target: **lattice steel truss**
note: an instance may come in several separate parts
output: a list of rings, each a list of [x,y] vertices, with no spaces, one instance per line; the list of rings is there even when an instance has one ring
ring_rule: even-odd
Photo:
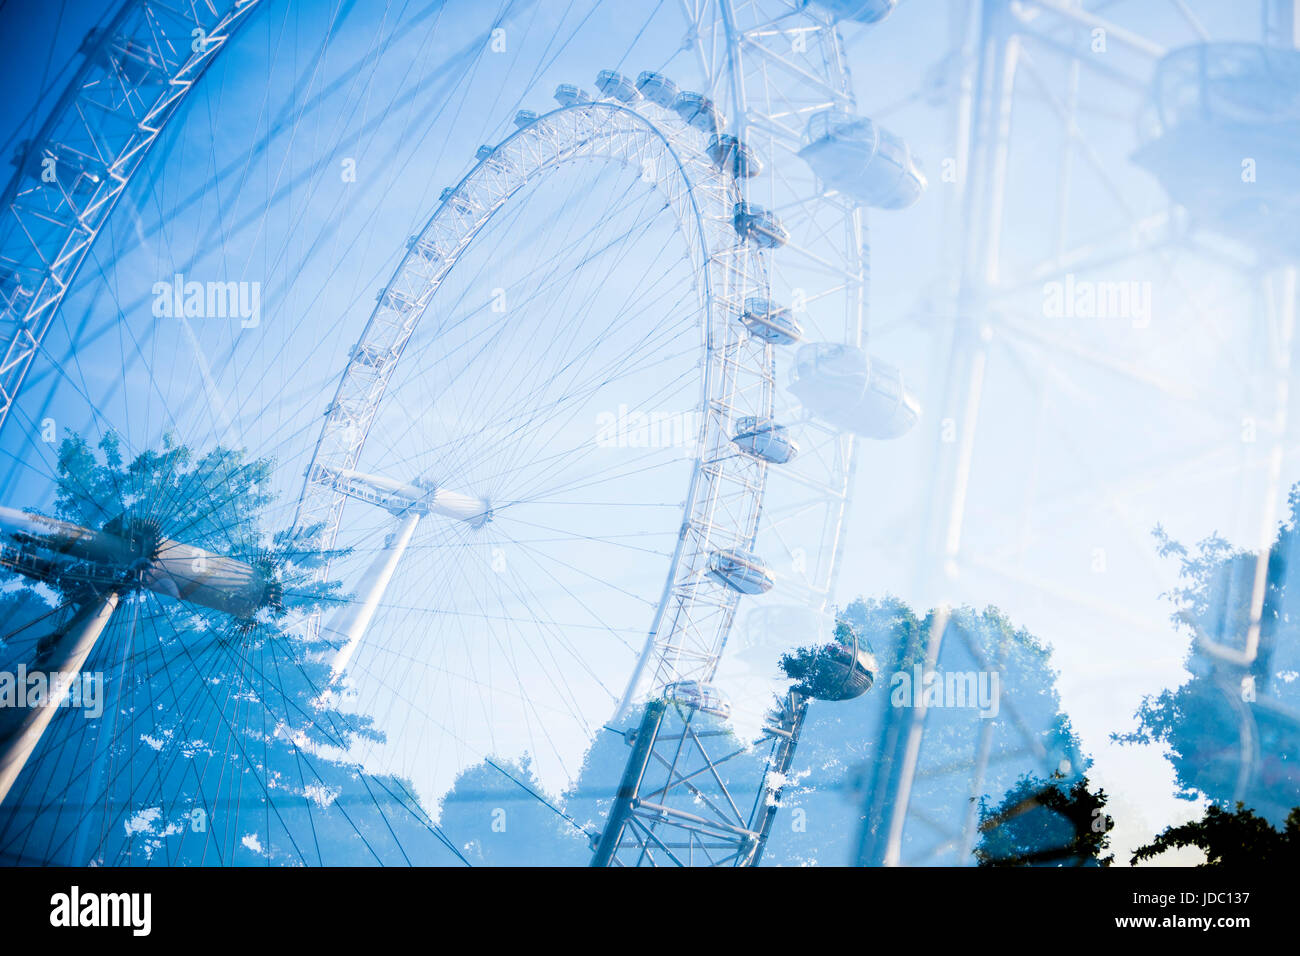
[[[627,734],[632,753],[591,864],[595,866],[757,866],[780,803],[806,714],[808,700],[793,691],[773,710],[760,738],[747,748],[716,720],[701,709],[663,700],[649,702],[639,726]],[[743,770],[730,774],[737,764],[762,760],[756,779]]]
[[[663,601],[628,696],[656,690],[679,680],[706,679],[714,672],[739,596],[706,571],[710,555],[721,549],[752,547],[768,465],[761,460],[736,453],[730,440],[737,417],[771,415],[774,387],[771,346],[747,335],[740,320],[746,297],[766,288],[767,252],[740,240],[732,220],[739,195],[734,180],[715,166],[706,154],[707,138],[673,113],[643,101],[633,106],[608,100],[565,106],[528,123],[483,156],[459,184],[447,192],[425,229],[410,241],[408,251],[382,294],[340,383],[307,474],[297,526],[316,530],[325,549],[333,547],[346,498],[329,476],[357,466],[368,432],[398,360],[447,273],[491,217],[531,180],[565,163],[588,160],[624,163],[643,171],[643,180],[661,191],[676,219],[696,275],[701,314],[701,427],[685,514]]]
[[[804,321],[810,338],[861,346],[865,336],[869,252],[865,210],[849,198],[826,189],[798,153],[805,141],[805,127],[811,115],[832,108],[854,113],[856,104],[842,38],[833,15],[803,0],[684,0],[689,35],[712,96],[727,113],[733,133],[751,146],[769,167],[746,187],[749,198],[778,212],[791,237],[771,266],[774,296],[784,301],[807,302]],[[797,428],[801,451],[797,460],[773,472],[759,546],[777,576],[777,591],[787,602],[820,612],[826,609],[834,588],[857,442],[853,435],[836,430],[804,412],[784,390],[778,394],[777,418]]]
[[[851,113],[855,106],[842,40],[832,16],[801,0],[687,0],[688,39],[704,74],[708,93],[729,116],[729,129],[769,166],[745,187],[747,198],[779,213],[790,237],[772,261],[770,285],[774,299],[808,303],[804,319],[809,338],[860,346],[863,341],[868,270],[865,216],[861,207],[847,197],[828,191],[798,154],[810,115],[833,108]],[[776,418],[797,428],[801,451],[796,461],[770,469],[757,548],[771,567],[779,599],[820,619],[832,598],[853,471],[855,438],[813,418],[782,390],[775,399]],[[593,865],[656,864],[656,850],[673,863],[756,865],[779,801],[778,777],[765,775],[756,786],[767,815],[761,829],[736,817],[719,830],[716,822],[692,820],[692,811],[667,805],[666,797],[698,797],[666,783],[658,800],[646,796],[646,780],[633,772],[641,761],[672,767],[680,754],[680,735],[664,734],[651,703],[624,779],[624,789],[609,819]],[[778,763],[788,768],[798,736],[796,731]],[[666,829],[680,842],[665,841],[656,829]],[[805,627],[786,641],[813,633]]]
[[[967,18],[951,95],[961,190],[952,227],[951,267],[956,284],[941,403],[929,420],[936,435],[919,573],[926,582],[936,571],[950,583],[965,571],[984,573],[1040,591],[1056,603],[1134,627],[1132,614],[1013,565],[1009,532],[999,550],[971,543],[970,524],[977,505],[971,491],[981,408],[987,401],[989,365],[998,348],[1029,355],[1047,371],[1075,367],[1104,370],[1124,386],[1142,388],[1158,399],[1196,402],[1167,378],[1130,360],[1033,322],[1022,306],[1027,289],[1032,296],[1047,283],[1151,257],[1190,251],[1223,262],[1264,304],[1261,331],[1249,331],[1279,350],[1274,354],[1257,354],[1248,382],[1266,383],[1258,391],[1274,404],[1261,427],[1272,441],[1268,496],[1277,491],[1295,315],[1295,267],[1206,244],[1185,212],[1174,207],[1153,216],[1139,217],[1081,128],[1082,117],[1120,117],[1121,105],[1145,102],[1151,67],[1170,51],[1168,40],[1151,34],[1150,19],[1155,7],[1174,18],[1185,43],[1207,42],[1211,37],[1188,3],[1166,4],[985,0],[977,5],[953,4],[953,16]],[[890,716],[863,811],[863,830],[857,862],[862,865],[972,864],[978,819],[973,812],[957,820],[933,820],[914,812],[910,804],[915,782],[927,774],[964,774],[972,801],[978,799],[992,750],[984,738],[975,743],[973,761],[929,767],[926,761],[924,707]],[[1061,144],[1056,196],[1044,197],[1042,221],[1050,226],[1051,239],[1040,260],[1010,271],[1005,260],[1009,232],[1005,223],[1016,157],[1044,155],[1044,143]],[[1093,175],[1127,221],[1104,235],[1079,236],[1068,200],[1073,179]],[[1262,43],[1294,47],[1300,39],[1295,3],[1265,0],[1259,6]],[[1021,727],[1019,743],[1035,756],[1045,777],[1057,769],[1028,728]],[[1032,102],[1049,120],[1028,134],[1014,120]],[[946,639],[941,618],[926,649],[928,662],[942,664]],[[1159,480],[1183,481],[1194,462],[1180,459],[1160,468]],[[908,834],[923,831],[934,852],[909,851]],[[1103,105],[1088,95],[1089,79],[1113,93]],[[1030,526],[1028,501],[1023,515],[1007,521],[1021,530]],[[1148,476],[1120,476],[1114,485],[1153,480]],[[1040,432],[1045,420],[1041,390],[1035,414]],[[1139,109],[1133,108],[1130,124],[1137,126]],[[1275,532],[1270,511],[1266,538]]]
[[[22,145],[15,157],[16,171],[0,202],[0,430],[5,424],[26,375],[66,293],[113,208],[162,131],[207,68],[261,1],[245,0],[224,4],[195,3],[178,6],[132,0],[102,30],[91,33],[82,49],[86,59],[34,139]]]

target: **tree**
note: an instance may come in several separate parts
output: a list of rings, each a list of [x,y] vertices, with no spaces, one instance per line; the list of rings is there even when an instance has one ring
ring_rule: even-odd
[[[1025,773],[1058,774],[1068,782],[1085,773],[1089,765],[1067,716],[1061,710],[1049,650],[1028,632],[1015,627],[998,609],[961,608],[919,615],[896,597],[878,599],[859,599],[841,611],[838,618],[869,644],[877,663],[876,685],[862,697],[848,701],[811,701],[783,809],[769,842],[765,863],[792,865],[823,863],[841,865],[856,860],[865,826],[869,842],[881,840],[894,804],[894,782],[902,760],[902,749],[915,708],[934,690],[925,718],[923,743],[908,805],[913,817],[934,821],[951,832],[943,836],[936,827],[908,826],[903,835],[905,858],[952,864],[966,863],[970,850],[957,837],[974,824],[972,798],[1006,793]],[[951,699],[949,677],[971,679],[993,694],[985,708],[973,697]],[[927,684],[926,651],[930,636],[941,621],[945,630],[933,684]],[[982,776],[975,775],[984,745],[989,749]]]
[[[584,834],[564,816],[557,799],[546,792],[534,774],[530,758],[526,754],[518,761],[486,760],[462,772],[443,800],[440,821],[446,832],[460,841],[462,851],[474,865],[509,866],[581,866],[588,862],[592,850]]]
[[[783,673],[793,681],[793,689],[802,695],[821,700],[851,699],[868,689],[878,666],[846,621],[838,620],[835,626],[833,640],[819,647],[801,647],[782,656],[779,663]]]
[[[854,858],[862,822],[863,793],[876,769],[889,766],[895,755],[882,749],[882,730],[890,713],[909,717],[914,701],[898,702],[890,687],[894,674],[913,675],[937,615],[918,617],[902,602],[890,597],[881,601],[856,601],[842,612],[833,642],[785,654],[787,677],[810,688],[836,675],[823,673],[826,649],[848,646],[851,632],[872,645],[877,661],[877,686],[855,701],[812,701],[782,806],[762,861],[764,865],[843,864]],[[982,717],[978,706],[936,707],[930,711],[922,769],[912,793],[915,808],[930,818],[961,821],[969,812],[976,752],[986,727],[991,734],[989,758],[979,794],[1003,794],[1027,773],[1049,767],[1066,791],[1089,766],[1067,718],[1060,711],[1048,649],[1026,632],[1014,628],[998,611],[963,609],[952,613],[940,671],[998,668],[998,713]],[[556,797],[542,791],[527,762],[488,760],[464,772],[444,801],[440,820],[473,862],[502,865],[585,865],[592,855],[588,837],[602,830],[629,755],[625,731],[640,724],[640,714],[632,714],[618,728],[606,728],[595,738],[576,779]],[[761,752],[752,751],[724,764],[727,782],[735,793],[754,794],[766,769]],[[732,735],[719,742],[720,753],[741,749],[744,742]],[[1059,845],[1068,852],[1079,840],[1071,829]],[[730,724],[712,717],[718,730],[730,733]]]
[[[1062,776],[1054,774],[1046,780],[1030,775],[1023,776],[996,807],[991,807],[985,797],[980,800],[980,842],[974,851],[978,865],[988,867],[1023,866],[1109,866],[1113,861],[1113,855],[1102,855],[1107,848],[1113,823],[1105,813],[1106,797],[1104,790],[1090,791],[1086,777],[1080,777],[1067,786]]]
[[[170,438],[128,460],[117,437],[109,433],[95,448],[76,435],[61,443],[53,516],[88,527],[145,540],[160,535],[246,562],[268,577],[270,598],[254,617],[244,621],[135,587],[125,594],[86,667],[102,674],[107,706],[98,720],[69,709],[59,712],[0,812],[0,858],[8,862],[222,864],[328,864],[456,862],[458,855],[420,805],[406,780],[367,773],[347,756],[356,741],[379,737],[366,718],[338,711],[325,654],[302,635],[304,617],[343,598],[336,583],[320,581],[319,569],[329,556],[312,545],[317,529],[271,533],[263,526],[272,462],[219,446],[201,455]],[[9,577],[0,597],[8,635],[2,652],[9,668],[26,660],[80,598],[76,575],[60,575],[43,585]]]
[[[1179,797],[1191,800],[1206,798],[1225,810],[1241,802],[1277,826],[1285,823],[1300,785],[1300,630],[1300,588],[1289,587],[1289,571],[1300,555],[1300,485],[1289,494],[1289,512],[1267,554],[1261,555],[1235,548],[1214,535],[1190,549],[1170,539],[1159,526],[1154,532],[1162,555],[1179,560],[1180,585],[1169,594],[1174,622],[1190,639],[1184,663],[1190,677],[1180,686],[1145,698],[1136,713],[1137,729],[1114,737],[1122,742],[1161,745],[1175,770]],[[1252,660],[1245,661],[1256,572],[1263,568],[1264,593],[1258,626],[1258,649]]]
[[[1132,857],[1132,864],[1156,858],[1169,848],[1197,847],[1206,853],[1206,860],[1200,867],[1241,866],[1295,866],[1300,863],[1300,807],[1292,808],[1281,831],[1275,829],[1265,820],[1239,802],[1232,812],[1211,803],[1202,819],[1166,829],[1149,844],[1139,848]]]

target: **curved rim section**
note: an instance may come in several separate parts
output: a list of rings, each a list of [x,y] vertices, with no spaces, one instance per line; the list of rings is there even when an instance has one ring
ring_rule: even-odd
[[[791,211],[782,221],[793,233],[771,277],[777,298],[799,290],[820,314],[816,336],[861,348],[865,337],[868,248],[865,211],[850,198],[827,190],[797,156],[808,116],[831,107],[854,112],[856,104],[841,33],[834,13],[807,0],[702,0],[687,12],[697,56],[717,100],[732,116],[732,132],[772,162],[747,191],[761,206]],[[789,558],[788,569],[777,578],[777,591],[791,601],[820,613],[825,611],[834,593],[858,440],[803,412],[782,420],[797,427],[809,452],[779,470],[785,492],[770,488],[764,532],[779,540],[798,538],[795,528],[819,528],[788,554],[770,554],[770,559]],[[813,513],[804,492],[819,495],[823,505]],[[789,496],[801,504],[784,509],[780,499]],[[821,287],[807,285],[814,273],[820,275]]]
[[[678,681],[711,677],[721,653],[740,595],[708,573],[709,556],[719,550],[751,547],[757,531],[766,472],[765,462],[737,453],[730,440],[734,420],[748,416],[771,416],[774,388],[772,346],[747,334],[740,319],[745,298],[767,288],[766,253],[738,239],[731,213],[740,196],[734,183],[708,160],[706,138],[670,112],[643,102],[638,110],[616,102],[598,101],[566,106],[531,120],[493,149],[480,151],[481,158],[457,186],[445,192],[438,208],[410,245],[379,299],[343,373],[306,475],[295,527],[314,536],[325,551],[334,548],[346,496],[330,476],[355,467],[398,361],[443,281],[466,248],[501,208],[532,180],[563,164],[591,158],[640,167],[643,181],[659,190],[676,218],[695,272],[702,314],[700,423],[681,532],[667,575],[663,598],[624,700],[630,700]]]
[[[219,8],[206,4],[167,8],[144,0],[127,0],[105,29],[92,34],[83,49],[86,59],[35,137],[21,152],[16,170],[3,195],[0,234],[0,432],[4,428],[27,373],[61,303],[119,198],[169,121],[218,54],[262,0],[236,0]],[[42,174],[52,169],[53,179],[47,182]]]

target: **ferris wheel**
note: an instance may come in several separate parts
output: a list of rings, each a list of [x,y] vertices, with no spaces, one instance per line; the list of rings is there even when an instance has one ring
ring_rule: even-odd
[[[955,292],[928,306],[942,356],[943,397],[931,418],[930,484],[917,520],[925,538],[919,577],[939,582],[945,602],[999,603],[1010,592],[1042,617],[1027,624],[1075,665],[1082,658],[1111,662],[1078,692],[1119,702],[1158,653],[1164,609],[1136,615],[1134,604],[1168,589],[1149,532],[1170,520],[1194,528],[1207,513],[1258,559],[1238,590],[1255,595],[1247,633],[1229,638],[1195,634],[1196,652],[1215,662],[1241,741],[1233,756],[1239,795],[1259,766],[1258,732],[1238,685],[1256,657],[1269,550],[1284,497],[1296,300],[1294,222],[1297,17],[1294,4],[1262,2],[1240,17],[1211,4],[1060,3],[952,5],[958,43],[950,56],[954,201],[948,271]],[[973,865],[979,822],[975,806],[999,760],[1018,759],[1039,779],[1077,779],[1085,768],[1043,744],[1048,728],[1015,718],[971,729],[960,748],[930,732],[924,706],[886,727],[870,776],[857,863],[868,865]],[[939,670],[968,666],[988,651],[941,624],[920,651]],[[922,805],[922,789],[947,791],[947,803]],[[1267,184],[1254,180],[1256,163],[1272,169]]]
[[[906,207],[926,184],[904,143],[855,112],[838,23],[865,30],[893,4],[722,3],[693,5],[667,29],[688,42],[651,60],[634,35],[628,47],[654,69],[602,69],[588,87],[520,88],[510,135],[480,148],[460,181],[427,197],[422,224],[397,236],[373,226],[367,241],[398,253],[359,332],[344,339],[358,296],[320,331],[315,319],[330,303],[293,297],[294,269],[286,270],[285,322],[272,341],[235,338],[216,362],[205,329],[129,331],[122,363],[144,365],[143,399],[124,380],[96,398],[97,383],[79,383],[95,429],[120,433],[139,451],[164,427],[191,445],[232,441],[276,458],[282,495],[277,519],[329,558],[296,586],[342,581],[353,599],[294,624],[331,659],[331,694],[373,719],[389,740],[360,745],[363,764],[409,778],[427,804],[469,766],[491,756],[529,753],[546,785],[561,789],[606,721],[667,695],[684,724],[709,711],[745,716],[762,741],[788,740],[798,707],[772,710],[770,674],[741,674],[735,694],[713,684],[738,612],[750,602],[801,624],[767,655],[826,635],[857,441],[904,433],[919,413],[898,370],[864,351],[867,269],[864,206]],[[67,273],[9,271],[4,293],[14,325],[4,410],[33,443],[45,428],[27,370],[49,338],[61,296],[77,293],[76,260],[52,238]],[[749,815],[702,824],[663,805],[648,825],[628,805],[606,841],[610,859],[663,845],[662,861],[755,862],[759,827]],[[133,3],[91,43],[86,70],[111,69],[129,107],[169,73],[195,74],[173,55],[180,26],[160,31],[149,5]],[[273,206],[296,195],[278,183],[268,187],[263,210],[231,225],[219,210],[193,234],[192,268],[213,239],[227,256],[252,235],[263,260],[313,262],[320,244],[301,249]],[[102,190],[127,193],[135,169],[97,147],[61,199],[75,214],[66,225],[84,259],[113,206]],[[503,26],[491,23],[408,96],[469,97],[469,78]],[[195,57],[215,53],[254,4],[238,3],[193,46]],[[140,638],[109,606],[77,640],[84,657],[98,653],[94,628],[125,629],[119,648]],[[76,111],[70,94],[35,146],[69,169],[53,124]],[[286,130],[328,102],[321,93],[281,109]],[[116,331],[111,323],[66,334],[69,354]],[[172,209],[204,205],[203,175],[189,199],[174,199],[191,181],[178,172]],[[672,738],[670,719],[635,751],[647,759]],[[774,806],[775,777],[760,784],[755,814]],[[341,74],[337,89],[380,59],[372,51]],[[328,351],[346,351],[342,371],[308,363]],[[210,190],[242,172],[214,160]],[[247,586],[262,567],[250,558],[230,572]],[[299,179],[318,188],[325,163],[306,166]],[[250,162],[275,143],[271,128],[246,154]],[[174,248],[145,249],[179,272]],[[146,149],[126,142],[121,154],[138,164]],[[112,288],[124,330],[133,314]],[[160,164],[154,189],[167,194],[167,166]],[[162,212],[153,232],[173,242]],[[269,584],[252,604],[279,599]],[[641,29],[666,22],[657,7]]]

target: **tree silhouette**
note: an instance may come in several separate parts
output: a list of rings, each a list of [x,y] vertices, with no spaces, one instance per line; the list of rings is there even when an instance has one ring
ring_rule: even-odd
[[[1300,863],[1300,807],[1293,808],[1288,815],[1284,826],[1280,831],[1239,802],[1234,811],[1229,811],[1215,804],[1210,805],[1202,819],[1166,829],[1150,843],[1139,848],[1132,857],[1132,864],[1156,858],[1167,849],[1197,847],[1206,853],[1206,860],[1200,867],[1243,866],[1294,866]]]
[[[530,758],[526,754],[518,760],[495,760],[481,762],[462,772],[443,800],[439,823],[461,842],[461,850],[474,865],[509,866],[581,866],[589,862],[591,848],[586,836],[562,816],[557,799],[546,792],[534,773]]]
[[[312,612],[342,600],[337,584],[321,581],[317,571],[327,556],[313,546],[315,529],[271,533],[263,526],[272,462],[219,446],[200,456],[170,438],[128,460],[111,433],[95,447],[72,435],[59,448],[54,517],[120,534],[141,528],[251,564],[272,579],[271,599],[251,620],[241,620],[138,588],[125,594],[86,667],[102,674],[107,706],[98,720],[66,708],[57,714],[0,812],[0,860],[19,863],[334,864],[457,862],[457,854],[402,779],[366,773],[348,754],[355,742],[380,738],[366,717],[338,711],[324,648],[307,641],[299,625]],[[79,597],[75,580],[58,577],[40,584],[9,576],[0,597],[6,639],[0,654],[7,669],[29,660]]]
[[[1161,554],[1180,561],[1180,585],[1169,594],[1175,623],[1190,639],[1185,664],[1190,676],[1181,686],[1144,699],[1137,712],[1137,730],[1114,738],[1124,742],[1162,745],[1175,771],[1180,798],[1209,800],[1226,810],[1244,803],[1275,825],[1283,825],[1300,789],[1300,612],[1300,588],[1289,587],[1289,571],[1300,556],[1300,491],[1292,488],[1288,514],[1267,554],[1261,555],[1234,548],[1215,535],[1190,549],[1170,539],[1159,527],[1155,532]],[[1246,652],[1256,574],[1262,567],[1264,592],[1258,627],[1258,651],[1250,661]]]
[[[978,865],[989,867],[1022,866],[1110,866],[1113,855],[1102,855],[1107,848],[1113,823],[1104,812],[1107,799],[1104,790],[1090,791],[1085,776],[1068,785],[1060,775],[1045,780],[1026,774],[996,807],[990,807],[986,798],[980,801],[980,842],[974,851]]]
[[[945,669],[999,667],[1002,678],[998,716],[985,718],[975,708],[936,708],[929,714],[924,766],[912,794],[920,812],[942,819],[961,820],[968,811],[975,755],[985,728],[992,733],[989,764],[982,782],[982,795],[1003,794],[1027,773],[1046,766],[1071,768],[1055,778],[1067,788],[1088,766],[1067,717],[1061,713],[1048,649],[992,608],[981,612],[966,608],[952,613],[950,643],[939,664]],[[878,664],[876,687],[854,701],[812,701],[782,807],[763,859],[764,865],[843,864],[853,858],[862,824],[863,795],[858,791],[878,764],[895,756],[881,753],[880,734],[884,716],[894,708],[910,715],[910,705],[893,708],[889,678],[920,663],[934,615],[917,616],[902,602],[889,597],[881,601],[856,601],[842,612],[833,643],[845,645],[849,628],[872,645]],[[597,734],[575,779],[558,794],[545,793],[528,762],[495,757],[463,771],[443,801],[439,821],[471,862],[489,865],[585,865],[591,858],[590,836],[601,831],[630,753],[623,731],[639,725],[639,713]],[[811,690],[829,678],[819,667],[824,644],[786,654],[786,676]],[[766,766],[756,751],[725,764],[727,784],[745,795],[755,792]],[[1097,838],[1069,831],[1057,847],[1071,848]],[[719,746],[723,752],[742,747],[744,742],[732,736]],[[711,717],[718,730],[730,732],[728,723]],[[801,635],[786,635],[790,645]]]
[[[908,806],[914,817],[937,822],[951,832],[942,836],[934,826],[907,827],[903,836],[905,858],[937,864],[967,863],[969,850],[950,834],[960,834],[972,812],[972,788],[984,796],[1006,793],[1022,775],[1062,773],[1068,781],[1087,771],[1089,765],[1067,716],[1061,711],[1049,649],[993,607],[980,611],[965,606],[946,614],[945,634],[936,670],[999,675],[996,715],[971,706],[931,707],[926,714],[924,739]],[[855,701],[812,701],[786,795],[763,862],[788,865],[823,863],[842,865],[856,860],[864,828],[879,836],[895,806],[891,782],[902,761],[900,748],[907,735],[890,735],[890,728],[907,727],[920,696],[902,693],[904,676],[910,681],[924,662],[931,631],[944,616],[935,611],[921,616],[898,598],[858,599],[839,612],[839,618],[869,645],[877,663],[876,686]],[[981,748],[988,745],[983,776],[976,775]]]

